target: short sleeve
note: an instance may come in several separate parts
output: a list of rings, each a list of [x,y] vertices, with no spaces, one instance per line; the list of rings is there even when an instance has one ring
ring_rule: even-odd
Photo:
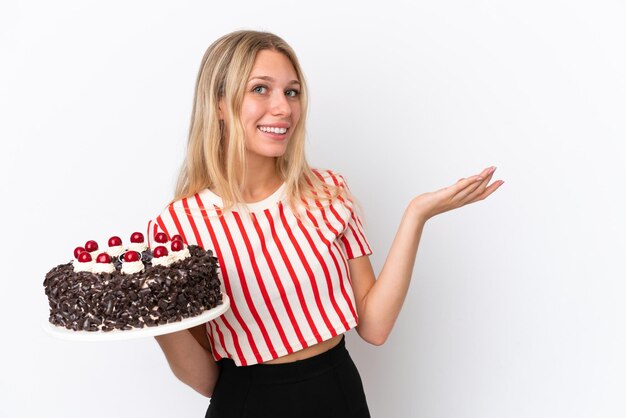
[[[152,219],[148,222],[147,227],[146,233],[147,239],[147,241],[149,248],[152,248],[154,243],[154,239],[155,235],[159,232],[164,232],[157,222],[157,219]]]
[[[351,259],[366,255],[372,254],[372,250],[366,237],[363,225],[360,217],[356,212],[356,207],[353,205],[348,223],[343,233],[339,238],[340,245],[344,251],[347,259]]]
[[[348,221],[342,234],[338,237],[338,241],[345,254],[347,259],[351,259],[372,254],[372,250],[366,237],[365,230],[359,208],[357,204],[353,202],[344,202],[345,206],[349,213]],[[338,178],[336,184],[346,188],[349,191],[347,184],[344,177],[338,174],[333,173],[333,177]]]
[[[168,211],[164,211],[159,215],[157,217],[150,220],[147,225],[147,240],[148,246],[152,249],[155,244],[154,239],[156,234],[160,232],[164,232],[170,241],[172,236],[180,233],[175,227],[172,223],[171,218]],[[186,244],[188,242],[183,238]]]

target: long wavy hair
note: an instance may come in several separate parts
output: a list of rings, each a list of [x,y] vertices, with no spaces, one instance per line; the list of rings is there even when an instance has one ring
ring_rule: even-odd
[[[305,159],[305,134],[308,94],[304,76],[294,51],[284,40],[272,33],[243,30],[226,34],[209,46],[202,59],[196,83],[186,156],[178,178],[174,201],[191,196],[206,188],[216,191],[224,202],[224,211],[228,210],[238,203],[243,203],[242,192],[246,173],[245,131],[240,117],[247,82],[257,55],[261,50],[272,50],[283,54],[289,59],[294,68],[301,86],[300,94],[301,116],[294,128],[286,152],[276,159],[276,171],[286,184],[286,196],[292,209],[309,199],[331,200],[340,197],[352,200],[348,189],[327,183],[313,172]],[[232,123],[226,131],[219,117],[218,106],[221,102],[224,113]]]

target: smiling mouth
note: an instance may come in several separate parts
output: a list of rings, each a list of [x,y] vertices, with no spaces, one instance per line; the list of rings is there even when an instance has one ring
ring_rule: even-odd
[[[287,133],[288,129],[288,128],[271,127],[263,126],[258,126],[257,129],[264,133],[279,134],[281,135]]]

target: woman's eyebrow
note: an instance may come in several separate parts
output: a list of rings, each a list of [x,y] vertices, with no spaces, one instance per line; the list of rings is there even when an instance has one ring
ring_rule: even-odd
[[[275,81],[275,79],[269,76],[252,76],[249,80],[248,82],[250,82],[254,80],[260,80],[264,81],[273,82]],[[292,85],[296,84],[298,85],[300,84],[299,80],[292,80],[287,83],[288,85]]]

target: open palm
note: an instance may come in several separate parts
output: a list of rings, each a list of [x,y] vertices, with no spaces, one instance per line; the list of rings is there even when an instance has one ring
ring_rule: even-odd
[[[499,180],[489,185],[495,171],[495,167],[490,167],[485,169],[480,173],[467,178],[461,178],[455,184],[433,192],[427,192],[416,197],[412,200],[411,205],[419,209],[425,218],[428,219],[439,214],[485,199],[499,188],[505,181]]]

